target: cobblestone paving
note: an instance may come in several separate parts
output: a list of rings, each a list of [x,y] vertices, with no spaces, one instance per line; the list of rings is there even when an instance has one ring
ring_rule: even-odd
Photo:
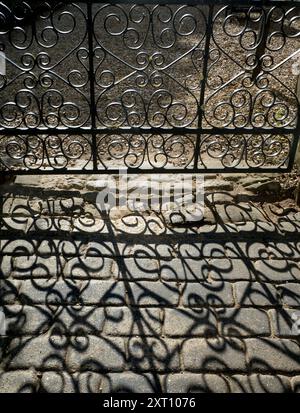
[[[210,204],[212,220],[201,225],[175,228],[167,227],[158,215],[123,217],[114,221],[98,213],[93,203],[76,191],[49,192],[38,189],[13,186],[10,191],[2,192],[1,247],[1,300],[7,323],[6,335],[1,337],[0,392],[111,392],[122,391],[145,392],[283,392],[300,391],[300,267],[299,212],[293,209],[279,211],[276,219],[270,216],[270,207],[259,207],[249,202],[237,202],[232,198],[226,203]],[[220,198],[225,194],[211,195]]]

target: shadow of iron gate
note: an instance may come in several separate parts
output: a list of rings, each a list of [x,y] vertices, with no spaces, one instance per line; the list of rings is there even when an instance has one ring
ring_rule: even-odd
[[[106,4],[100,1],[82,1],[78,2],[42,1],[37,2],[5,1],[0,3],[0,38],[1,62],[0,87],[0,162],[1,174],[18,174],[115,173],[127,167],[127,173],[258,172],[275,172],[292,170],[299,136],[299,102],[295,93],[299,69],[300,6],[298,1],[214,1],[208,0],[159,2],[143,4],[119,1]]]

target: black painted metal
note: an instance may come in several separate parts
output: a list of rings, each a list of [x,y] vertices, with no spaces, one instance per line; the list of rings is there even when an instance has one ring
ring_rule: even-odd
[[[296,94],[297,71],[294,67],[299,49],[300,27],[300,7],[297,1],[217,1],[207,0],[189,1],[147,2],[147,6],[139,2],[118,1],[107,4],[100,1],[63,2],[57,1],[32,1],[0,1],[0,50],[5,53],[6,73],[0,76],[0,174],[65,173],[114,173],[127,166],[129,173],[178,172],[239,172],[284,171],[292,168],[300,133],[299,104]]]

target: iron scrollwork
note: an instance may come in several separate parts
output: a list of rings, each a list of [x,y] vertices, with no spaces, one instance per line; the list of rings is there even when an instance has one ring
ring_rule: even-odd
[[[291,167],[299,132],[299,103],[295,90],[297,76],[291,68],[299,56],[300,36],[300,12],[296,2],[270,3],[263,5],[237,7],[214,5],[208,0],[194,5],[166,4],[106,4],[97,1],[67,2],[41,0],[37,2],[2,2],[0,8],[0,50],[6,61],[6,72],[0,75],[0,168],[2,172],[39,170],[47,173],[61,171],[80,171],[102,172],[126,167],[133,171],[151,171],[168,169],[184,171],[231,170],[287,169]]]

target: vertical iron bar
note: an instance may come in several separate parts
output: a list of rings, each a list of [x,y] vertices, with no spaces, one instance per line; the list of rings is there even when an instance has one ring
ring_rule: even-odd
[[[93,34],[93,25],[92,8],[93,0],[89,0],[87,6],[87,20],[88,42],[89,64],[90,95],[90,111],[92,127],[92,147],[93,167],[93,171],[98,171],[97,162],[97,151],[96,132],[95,134],[96,126],[96,114],[95,91],[95,80],[94,65]]]
[[[262,66],[261,58],[263,57],[267,44],[268,34],[270,30],[271,25],[270,16],[271,11],[266,12],[266,17],[263,18],[260,25],[260,29],[259,36],[260,40],[256,51],[256,60],[257,64],[255,68],[253,70],[251,78],[253,82],[254,81],[260,73]]]
[[[201,85],[199,105],[198,112],[198,129],[202,129],[204,107],[203,109],[205,98],[205,90],[207,71],[208,67],[209,53],[210,42],[212,33],[213,19],[213,14],[214,6],[209,4],[209,11],[207,23],[207,28],[205,46],[204,54],[203,59],[203,67]],[[201,135],[201,130],[200,133],[198,131],[197,135],[194,164],[194,170],[198,170],[198,164],[200,147]]]
[[[293,142],[290,149],[290,156],[287,168],[289,169],[287,170],[292,170],[296,158],[296,154],[299,142],[300,142],[300,101],[298,101],[297,120],[296,129],[294,133],[293,134]]]
[[[294,165],[297,153],[298,146],[300,142],[300,75],[298,75],[298,79],[297,77],[295,92],[297,104],[297,119],[295,131],[293,133],[293,141],[290,149],[288,165],[287,166],[287,171],[291,171]]]

